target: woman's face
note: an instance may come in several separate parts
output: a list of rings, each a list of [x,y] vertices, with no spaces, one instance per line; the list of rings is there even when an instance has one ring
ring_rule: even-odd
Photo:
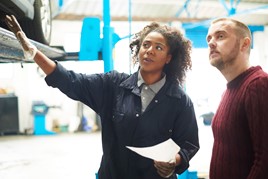
[[[139,56],[139,60],[140,68],[141,72],[150,73],[162,73],[164,66],[170,62],[172,56],[169,54],[169,47],[163,35],[157,32],[150,32],[144,39],[141,45],[138,56]]]

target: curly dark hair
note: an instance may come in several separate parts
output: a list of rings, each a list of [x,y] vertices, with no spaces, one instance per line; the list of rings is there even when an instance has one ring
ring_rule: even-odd
[[[135,34],[134,35],[131,42],[129,46],[130,47],[133,61],[135,64],[139,61],[138,58],[138,54],[143,41],[148,34],[152,32],[157,32],[163,35],[164,39],[165,38],[170,49],[168,53],[172,55],[172,58],[169,64],[166,64],[163,70],[163,71],[166,75],[167,79],[176,80],[181,84],[184,82],[186,75],[186,71],[191,70],[192,64],[192,63],[190,55],[192,49],[192,45],[190,40],[186,39],[180,31],[176,28],[165,25],[160,25],[160,24],[156,22],[152,22],[152,23],[146,26],[139,32]]]

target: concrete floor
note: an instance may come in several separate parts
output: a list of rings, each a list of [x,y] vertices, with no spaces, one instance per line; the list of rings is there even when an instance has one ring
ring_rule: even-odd
[[[41,136],[0,136],[0,179],[77,179],[95,179],[95,172],[97,172],[101,158],[102,153],[100,132],[95,132],[93,133],[87,133],[61,134]]]
[[[95,174],[98,170],[101,159],[102,152],[101,143],[101,133],[98,131],[89,133],[85,132],[79,133],[61,133],[53,135],[45,135],[41,136],[37,135],[24,135],[0,136],[0,179],[95,179]],[[208,168],[210,156],[211,144],[211,131],[206,127],[201,127],[199,132],[201,133],[200,138],[200,142],[201,146],[200,150],[192,160],[190,166],[189,171],[198,171],[198,178],[207,179],[208,177]]]

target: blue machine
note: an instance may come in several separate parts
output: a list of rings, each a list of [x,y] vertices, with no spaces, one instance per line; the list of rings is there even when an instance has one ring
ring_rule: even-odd
[[[46,128],[46,117],[45,117],[48,112],[49,108],[43,101],[34,101],[32,105],[32,113],[34,117],[34,135],[51,135],[56,133],[52,131],[48,131]]]
[[[186,171],[181,174],[182,175],[177,175],[177,178],[180,179],[198,179],[197,172],[198,171],[192,171],[186,170]]]
[[[83,20],[83,24],[81,34],[80,44],[79,59],[81,61],[90,60],[98,60],[99,58],[99,53],[101,52],[101,48],[100,29],[100,19],[96,17],[88,17]]]
[[[79,59],[81,61],[89,60],[90,61],[95,60],[99,60],[100,55],[104,63],[104,72],[109,72],[107,71],[113,70],[113,64],[112,51],[114,47],[114,46],[121,38],[114,32],[114,28],[110,26],[110,4],[109,0],[103,0],[103,24],[104,22],[103,31],[103,38],[101,38],[100,29],[100,19],[97,17],[88,17],[84,18],[83,23],[81,34],[80,44]]]

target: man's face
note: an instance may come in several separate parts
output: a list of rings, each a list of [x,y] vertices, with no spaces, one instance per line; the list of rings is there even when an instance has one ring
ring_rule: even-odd
[[[169,63],[171,59],[171,55],[167,54],[169,53],[169,48],[163,35],[157,32],[151,32],[146,36],[141,45],[139,52],[139,58],[140,68],[141,72],[152,73],[162,73],[163,68],[165,64]]]
[[[235,25],[230,22],[226,21],[220,21],[211,25],[208,32],[207,37],[207,41],[209,49],[209,56],[210,64],[220,70],[222,70],[226,67],[232,65],[236,59],[238,55],[240,47],[240,42],[238,37],[237,36],[233,27]]]

